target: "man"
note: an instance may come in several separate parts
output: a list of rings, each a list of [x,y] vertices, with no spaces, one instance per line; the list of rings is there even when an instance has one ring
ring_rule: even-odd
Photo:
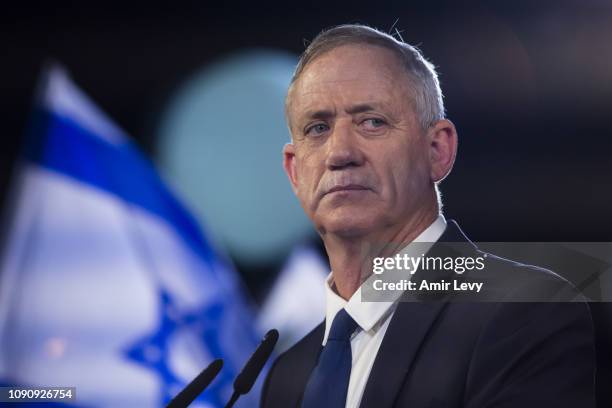
[[[415,48],[377,30],[362,25],[345,25],[323,32],[313,40],[300,59],[286,98],[286,115],[293,142],[284,147],[284,167],[294,191],[323,240],[332,270],[326,284],[327,300],[325,321],[276,360],[267,378],[262,397],[262,407],[545,407],[593,407],[594,347],[590,313],[584,303],[522,302],[451,302],[448,297],[418,301],[365,302],[361,297],[371,281],[373,258],[401,253],[412,242],[459,242],[470,246],[469,254],[487,256],[472,245],[455,223],[442,217],[437,186],[451,171],[457,150],[457,133],[453,124],[445,118],[441,92],[435,70]],[[487,270],[494,270],[499,282],[522,282],[504,290],[503,296],[512,297],[528,286],[530,294],[555,293],[571,287],[553,273],[489,256]],[[423,281],[421,269],[410,279]],[[441,244],[434,244],[428,255],[439,250]]]

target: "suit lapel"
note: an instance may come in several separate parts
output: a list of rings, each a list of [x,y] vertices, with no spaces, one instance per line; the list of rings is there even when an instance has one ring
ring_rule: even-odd
[[[392,407],[416,357],[421,345],[426,338],[431,326],[447,304],[442,297],[435,301],[429,301],[419,302],[415,301],[399,302],[396,310],[388,327],[376,357],[359,407],[363,408]],[[453,220],[449,220],[445,231],[438,242],[470,242],[465,236]],[[412,278],[418,281],[424,277],[418,272]],[[434,245],[430,253],[436,253],[440,248]]]
[[[446,304],[445,302],[401,302],[398,306],[387,329],[370,374],[362,399],[360,408],[391,407],[406,377],[422,343],[425,338],[430,327]]]

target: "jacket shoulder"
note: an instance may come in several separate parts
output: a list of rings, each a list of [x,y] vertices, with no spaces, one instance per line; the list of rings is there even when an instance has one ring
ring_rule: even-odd
[[[291,407],[298,406],[304,389],[312,370],[316,364],[317,359],[322,346],[322,342],[326,323],[322,322],[303,338],[290,348],[278,356],[274,362],[267,376],[262,391],[261,408]]]
[[[486,258],[485,269],[472,275],[472,278],[481,279],[485,282],[485,286],[489,295],[494,295],[495,300],[500,301],[559,302],[585,301],[580,292],[571,282],[552,271],[541,267],[522,263],[507,259],[485,252],[478,250],[481,256]]]

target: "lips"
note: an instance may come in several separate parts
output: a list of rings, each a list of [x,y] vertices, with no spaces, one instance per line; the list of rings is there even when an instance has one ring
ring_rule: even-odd
[[[335,192],[346,191],[348,191],[369,190],[370,189],[364,186],[353,184],[349,184],[351,185],[341,186],[342,185],[335,186],[329,189],[325,194],[325,195],[330,194]]]

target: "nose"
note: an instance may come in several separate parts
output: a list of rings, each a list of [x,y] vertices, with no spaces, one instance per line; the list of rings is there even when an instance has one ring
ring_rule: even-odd
[[[328,149],[326,161],[326,165],[329,170],[337,170],[353,166],[361,166],[364,160],[364,156],[358,144],[358,139],[359,135],[352,129],[352,123],[343,123],[337,122],[328,140]]]

